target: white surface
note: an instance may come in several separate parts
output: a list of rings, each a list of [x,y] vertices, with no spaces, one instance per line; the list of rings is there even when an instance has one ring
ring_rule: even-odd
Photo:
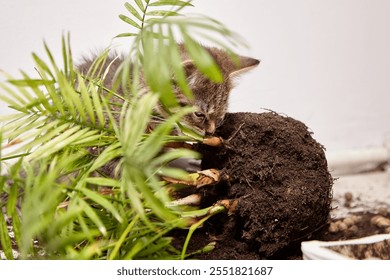
[[[385,208],[390,211],[390,171],[385,171],[383,172],[375,172],[351,175],[340,176],[334,183],[333,190],[333,196],[331,216],[335,219],[342,218],[352,213],[366,211],[375,212],[380,208]],[[345,207],[345,200],[344,196],[346,192],[350,192],[353,197],[349,207]]]
[[[244,1],[222,0],[204,1],[194,0],[195,8],[189,11],[205,14],[220,20],[247,40],[252,49],[240,51],[262,60],[261,66],[240,80],[240,84],[232,94],[230,110],[260,112],[264,107],[288,115],[304,122],[314,133],[314,137],[331,152],[340,150],[382,145],[384,137],[390,133],[390,98],[388,76],[390,65],[390,38],[388,30],[390,23],[390,1],[384,0],[272,0],[250,0]],[[127,26],[118,19],[117,14],[128,13],[123,6],[124,0],[101,1],[87,0],[80,1],[72,0],[20,0],[14,1],[0,0],[0,35],[1,41],[0,68],[16,75],[19,68],[33,74],[31,51],[43,54],[42,39],[46,40],[55,55],[60,58],[60,39],[63,32],[71,31],[73,51],[76,58],[91,51],[107,47],[115,35],[128,31]],[[0,103],[0,114],[9,111]],[[115,40],[114,44],[126,44],[127,40]]]
[[[328,165],[329,170],[332,171],[333,175],[336,176],[347,174],[355,174],[375,169],[379,166],[390,162],[390,147],[385,147],[381,148],[377,147],[375,148],[369,148],[362,150],[345,150],[341,152],[332,153],[328,153],[327,157]]]

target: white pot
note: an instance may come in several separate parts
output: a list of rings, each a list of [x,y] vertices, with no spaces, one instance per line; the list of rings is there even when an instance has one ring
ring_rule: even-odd
[[[370,244],[380,242],[386,240],[390,240],[390,234],[379,234],[357,239],[346,240],[342,241],[306,241],[301,243],[301,250],[303,255],[303,259],[308,260],[350,260],[353,259],[349,257],[330,249],[332,246],[349,245]]]

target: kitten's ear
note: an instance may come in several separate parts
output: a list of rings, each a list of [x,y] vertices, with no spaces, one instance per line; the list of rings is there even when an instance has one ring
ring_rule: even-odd
[[[189,60],[185,60],[182,62],[182,66],[186,76],[187,77],[191,76],[192,73],[197,69],[192,59],[187,59]]]
[[[256,67],[260,62],[261,61],[250,57],[240,56],[237,58],[239,59],[235,69],[228,75],[230,76],[228,77],[233,78],[242,74]]]

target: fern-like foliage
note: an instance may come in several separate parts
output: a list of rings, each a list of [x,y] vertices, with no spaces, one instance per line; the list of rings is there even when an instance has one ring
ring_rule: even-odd
[[[197,158],[197,154],[184,148],[161,153],[163,146],[170,141],[192,141],[201,140],[200,136],[189,130],[184,131],[188,136],[172,136],[171,132],[185,114],[191,112],[193,108],[179,108],[172,87],[172,76],[185,93],[191,97],[182,65],[177,42],[182,41],[195,64],[206,76],[215,81],[222,80],[221,73],[211,57],[197,41],[201,38],[229,51],[239,42],[236,35],[218,22],[203,16],[183,16],[182,9],[193,6],[191,1],[162,0],[158,1],[134,0],[133,4],[124,3],[129,15],[119,15],[122,20],[130,25],[131,32],[121,34],[116,37],[128,37],[132,40],[128,57],[120,68],[118,79],[130,90],[121,96],[112,89],[105,88],[102,82],[109,69],[105,67],[109,49],[96,59],[91,75],[81,75],[74,67],[69,36],[64,36],[62,40],[62,62],[56,61],[48,46],[44,44],[47,58],[32,55],[38,75],[34,78],[21,71],[21,78],[17,79],[6,74],[7,82],[0,84],[0,99],[16,112],[11,115],[0,117],[1,160],[0,171],[0,248],[6,258],[113,259],[167,259],[188,257],[185,248],[181,251],[173,247],[168,233],[174,228],[186,228],[207,209],[192,209],[171,206],[172,197],[159,176],[181,177],[185,175],[184,171],[167,166],[170,161],[180,158]],[[153,117],[153,107],[160,101],[172,114],[150,133],[146,134],[148,124]],[[138,80],[141,70],[151,92],[139,94]],[[113,162],[117,164],[117,177],[108,177],[101,169]],[[111,95],[117,96],[121,101],[121,110],[113,110]]]
[[[131,17],[122,14],[118,17],[125,22],[131,25],[140,31],[144,29],[144,25],[156,18],[160,17],[165,18],[169,16],[180,16],[179,11],[185,7],[190,6],[194,6],[190,3],[193,1],[182,1],[160,0],[156,1],[144,0],[134,0],[136,6],[126,2],[124,7],[131,13]],[[134,33],[123,33],[116,36],[118,37],[125,37],[138,36],[139,32]],[[171,7],[171,10],[161,9],[162,6],[167,7],[165,6]],[[154,35],[158,38],[161,34],[155,33]]]

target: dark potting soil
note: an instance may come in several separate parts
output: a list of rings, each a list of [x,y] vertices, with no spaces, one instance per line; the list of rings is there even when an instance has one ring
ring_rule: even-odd
[[[202,206],[209,206],[221,199],[238,199],[237,208],[232,215],[221,213],[209,219],[202,228],[196,230],[191,240],[189,251],[199,249],[200,245],[215,241],[216,245],[213,251],[195,256],[201,259],[288,259],[300,258],[300,242],[314,238],[324,227],[328,227],[333,181],[328,169],[323,147],[313,138],[312,134],[302,122],[271,112],[259,114],[253,113],[228,113],[224,123],[215,133],[223,139],[226,144],[218,148],[201,145],[198,150],[203,155],[202,169],[216,168],[229,176],[229,180],[212,187],[207,186],[199,189],[203,197]]]

